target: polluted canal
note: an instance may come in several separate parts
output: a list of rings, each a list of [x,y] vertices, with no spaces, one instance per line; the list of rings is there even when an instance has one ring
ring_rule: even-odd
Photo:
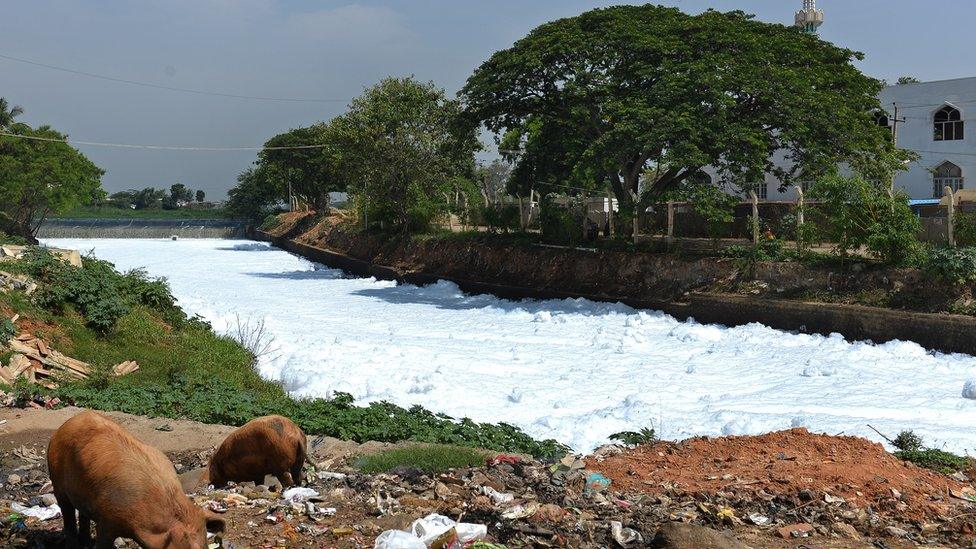
[[[539,438],[553,438],[585,452],[605,442],[612,433],[653,426],[662,438],[681,439],[696,435],[753,434],[802,426],[821,433],[857,435],[880,441],[868,424],[888,434],[912,428],[932,446],[963,453],[976,450],[976,401],[962,396],[967,382],[976,379],[976,357],[931,352],[912,342],[870,343],[778,331],[756,324],[732,328],[679,321],[662,313],[584,300],[508,301],[489,296],[468,296],[446,281],[423,287],[349,276],[259,242],[223,240],[56,239],[46,243],[92,252],[123,270],[145,268],[151,275],[166,277],[183,308],[210,321],[218,332],[232,330],[240,323],[263,326],[275,339],[272,352],[260,358],[261,375],[281,382],[295,396],[325,396],[347,391],[361,403],[384,400],[403,406],[419,404],[435,412],[482,421],[511,423]]]

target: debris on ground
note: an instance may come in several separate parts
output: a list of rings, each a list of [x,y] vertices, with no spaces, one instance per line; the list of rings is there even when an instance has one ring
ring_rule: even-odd
[[[50,389],[57,387],[58,380],[85,380],[92,374],[92,367],[88,363],[66,356],[50,347],[44,340],[29,333],[21,333],[10,340],[4,345],[0,345],[0,349],[7,348],[12,352],[8,366],[0,366],[0,382],[11,386],[16,379],[21,377]],[[113,375],[118,376],[127,375],[140,369],[136,361],[124,361],[111,369]]]
[[[14,290],[22,292],[27,296],[31,296],[38,289],[38,285],[27,276],[0,271],[0,292],[8,292]]]
[[[492,457],[482,466],[429,474],[406,466],[381,474],[364,474],[352,467],[357,458],[317,460],[317,471],[307,470],[304,485],[283,489],[274,482],[233,484],[223,489],[193,488],[190,496],[196,504],[220,514],[227,522],[226,534],[213,540],[213,547],[371,547],[390,549],[541,547],[720,547],[724,548],[849,547],[854,542],[892,548],[923,544],[958,546],[976,542],[976,502],[951,495],[973,493],[971,484],[899,461],[874,443],[849,437],[831,437],[795,430],[755,437],[698,438],[679,443],[658,443],[632,448],[606,446],[585,459],[572,455],[551,464],[524,457]],[[42,520],[15,510],[14,505],[49,509],[54,501],[41,493],[50,489],[42,453],[17,449],[0,456],[0,481],[13,473],[22,478],[4,486],[0,500],[0,516],[15,517],[0,523],[0,543],[15,547],[57,546],[60,520]],[[190,473],[205,466],[213,449],[170,454],[178,471]]]

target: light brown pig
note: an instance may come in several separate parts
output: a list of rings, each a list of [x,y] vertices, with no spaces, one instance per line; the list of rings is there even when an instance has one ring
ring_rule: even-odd
[[[172,464],[160,451],[141,442],[117,424],[101,414],[85,411],[71,418],[54,433],[48,447],[48,465],[55,496],[62,510],[67,547],[88,546],[91,541],[91,520],[97,524],[97,548],[112,548],[115,539],[120,537],[133,539],[143,547],[153,549],[205,549],[207,545],[206,531],[223,531],[224,521],[217,516],[194,505],[182,490]]]
[[[306,437],[302,430],[289,419],[278,414],[254,419],[230,434],[220,445],[211,459],[208,468],[209,483],[217,487],[225,486],[229,482],[254,482],[261,485],[267,475],[276,476],[284,487],[301,483],[304,462],[311,463],[306,454]]]

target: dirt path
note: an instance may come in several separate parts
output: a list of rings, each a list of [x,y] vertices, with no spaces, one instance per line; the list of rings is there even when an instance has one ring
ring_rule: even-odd
[[[165,453],[210,449],[216,445],[235,428],[227,426],[206,424],[187,420],[173,420],[162,418],[150,418],[118,412],[106,412],[108,416],[121,425],[139,439],[159,449]],[[56,410],[5,408],[0,408],[0,422],[4,422],[0,427],[0,452],[10,451],[24,445],[45,448],[50,436],[66,421],[84,409],[75,407],[67,407]]]

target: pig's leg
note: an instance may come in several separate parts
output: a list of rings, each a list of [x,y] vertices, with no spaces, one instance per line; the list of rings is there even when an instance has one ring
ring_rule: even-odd
[[[304,460],[299,460],[292,468],[291,475],[296,485],[299,486],[303,485],[304,476],[303,473]]]
[[[97,532],[97,538],[95,546],[96,549],[115,549],[115,540],[119,537],[116,532],[112,531],[106,528],[104,530],[100,529]]]
[[[83,547],[89,547],[92,545],[91,528],[91,519],[83,513],[79,512],[78,520],[79,524],[79,539]]]
[[[292,486],[295,484],[291,473],[286,471],[275,475],[281,484],[283,488],[287,488]]]
[[[65,544],[67,548],[75,548],[79,546],[78,532],[76,518],[76,510],[66,496],[54,493],[61,511],[64,525],[63,532],[65,539]]]

